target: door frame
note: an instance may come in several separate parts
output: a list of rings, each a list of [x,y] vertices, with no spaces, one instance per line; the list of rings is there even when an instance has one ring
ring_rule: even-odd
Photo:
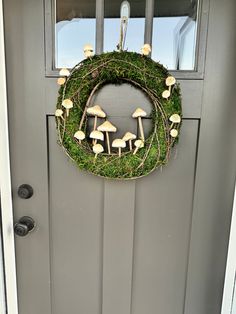
[[[18,314],[16,279],[15,249],[14,240],[13,216],[11,179],[9,147],[8,118],[7,95],[7,88],[5,55],[3,13],[3,2],[0,0],[0,69],[2,69],[0,72],[0,102],[1,106],[0,115],[0,171],[1,211],[1,219],[2,225],[0,226],[0,230],[2,230],[2,236],[0,233],[0,293],[1,291],[0,300],[0,314]]]
[[[2,1],[0,1],[0,68],[2,69],[0,72],[0,103],[1,105],[0,116],[0,177],[1,205],[3,251],[4,259],[5,286],[7,305],[7,314],[18,314],[17,303],[16,277],[15,258],[15,254],[13,224],[12,206],[11,183],[10,161],[9,156],[9,146],[8,123],[7,103],[6,84],[5,62],[4,43],[3,12],[2,7]],[[232,260],[230,260],[230,256],[236,256],[236,248],[232,246],[232,243],[236,241],[236,237],[233,237],[231,232],[231,234],[228,257],[228,265],[226,271],[226,279],[223,303],[229,305],[230,295],[232,296],[232,288],[227,290],[227,280],[232,280],[232,276],[230,276],[229,267],[232,266]],[[234,204],[233,219],[231,228],[236,228],[236,207]],[[211,161],[208,147],[208,155],[204,162],[209,165]],[[222,314],[230,314],[230,312],[226,312],[227,309],[222,308]],[[207,124],[209,117],[208,117],[203,120],[203,125]],[[200,146],[199,151],[204,151],[204,145]],[[206,133],[204,129],[200,141]],[[5,303],[0,300],[0,306]],[[0,258],[0,267],[2,267],[1,261],[1,257]],[[204,94],[205,101],[206,103],[207,98]],[[198,181],[196,185],[201,185]],[[201,194],[197,196],[200,198]],[[4,179],[4,185],[3,182],[3,177]],[[0,256],[1,256],[1,250],[0,251]]]
[[[231,223],[231,227],[229,243],[228,252],[227,263],[225,277],[224,289],[222,305],[222,310],[221,314],[233,314],[233,308],[236,304],[236,244],[236,190],[236,184],[235,186],[235,190],[233,208],[232,218]]]

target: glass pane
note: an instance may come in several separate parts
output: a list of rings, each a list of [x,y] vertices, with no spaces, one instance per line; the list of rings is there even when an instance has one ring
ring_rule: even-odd
[[[139,52],[144,42],[145,15],[145,1],[135,0],[130,0],[130,17],[128,21],[128,25],[125,43],[124,49],[128,49],[130,51],[134,51]],[[122,0],[105,0],[104,39],[104,52],[116,50],[120,35],[120,9]]]
[[[55,37],[55,64],[56,68],[60,68],[65,67],[70,68],[77,64],[80,61],[84,59],[83,49],[84,45],[89,43],[95,48],[95,35],[96,21],[95,16],[96,0],[85,1],[87,0],[72,0],[68,1],[62,0],[56,0],[56,14]]]
[[[171,70],[194,70],[195,64],[196,32],[197,34],[197,0],[161,1],[156,0],[155,4],[153,26],[152,54],[152,58],[157,61],[158,61]]]

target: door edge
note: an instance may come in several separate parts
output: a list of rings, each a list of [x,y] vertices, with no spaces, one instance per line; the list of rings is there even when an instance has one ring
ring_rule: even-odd
[[[221,314],[233,314],[232,309],[233,305],[236,301],[236,294],[235,290],[236,278],[236,245],[235,247],[236,239],[236,184],[235,186],[234,200],[233,207],[230,235],[229,241],[228,252],[226,269],[224,287]]]
[[[17,296],[16,277],[15,254],[14,234],[13,225],[13,218],[11,186],[10,158],[9,151],[8,113],[7,103],[6,78],[5,47],[4,42],[3,1],[0,1],[0,68],[2,69],[0,72],[0,102],[1,106],[0,115],[0,181],[1,203],[1,215],[2,247],[2,251],[0,245],[0,270],[3,276],[0,275],[0,287],[2,288],[0,292],[0,308],[4,310],[0,313],[18,314]]]

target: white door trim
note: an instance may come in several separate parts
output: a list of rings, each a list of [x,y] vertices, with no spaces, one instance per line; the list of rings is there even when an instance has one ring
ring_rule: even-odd
[[[13,219],[12,205],[11,180],[9,150],[8,118],[7,103],[6,78],[5,55],[4,35],[3,12],[3,2],[0,0],[0,180],[1,202],[2,233],[2,238],[4,262],[1,266],[4,270],[5,274],[5,297],[0,298],[0,314],[18,314],[17,298],[16,277],[15,254],[14,240]],[[0,250],[0,256],[2,256],[2,252]]]
[[[236,309],[235,311],[236,303],[236,187],[235,185],[235,190],[233,208],[231,226],[230,237],[229,242],[228,253],[226,271],[223,297],[222,308],[221,314],[236,314]]]

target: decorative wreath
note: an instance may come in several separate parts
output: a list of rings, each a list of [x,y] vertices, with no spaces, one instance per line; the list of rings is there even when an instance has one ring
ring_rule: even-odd
[[[69,156],[80,168],[102,177],[118,179],[132,179],[145,176],[161,165],[166,164],[170,156],[171,147],[177,142],[181,123],[181,104],[180,89],[174,77],[170,75],[165,67],[149,58],[150,45],[143,45],[142,54],[126,51],[105,53],[100,55],[92,56],[92,47],[88,45],[83,49],[87,58],[74,67],[70,72],[66,68],[60,71],[61,77],[57,80],[60,86],[57,108],[55,113],[59,142]],[[153,106],[151,115],[152,123],[152,130],[146,139],[144,135],[142,120],[147,114],[142,108],[137,108],[132,116],[138,123],[138,134],[132,134],[127,128],[127,133],[121,138],[111,141],[110,136],[112,131],[113,137],[118,128],[109,121],[109,112],[104,112],[101,105],[91,105],[91,101],[95,93],[106,84],[122,84],[128,83],[139,89],[148,96]],[[93,131],[88,131],[88,119],[93,119]]]

